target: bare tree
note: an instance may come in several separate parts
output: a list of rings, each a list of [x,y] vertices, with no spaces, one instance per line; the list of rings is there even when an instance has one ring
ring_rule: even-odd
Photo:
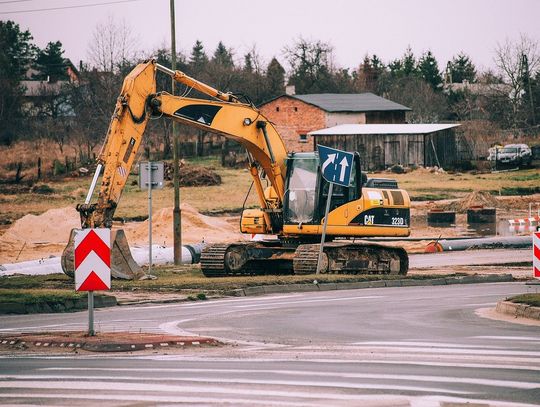
[[[135,56],[135,47],[136,41],[131,29],[124,21],[118,22],[110,15],[106,21],[99,23],[94,30],[92,42],[90,43],[88,52],[90,61],[99,71],[116,73],[124,69]]]
[[[540,66],[540,57],[538,41],[534,40],[523,34],[515,42],[508,39],[502,44],[498,44],[495,50],[495,62],[505,80],[511,87],[510,100],[511,100],[514,128],[518,125],[523,95],[531,90],[528,87],[530,83],[530,79]]]

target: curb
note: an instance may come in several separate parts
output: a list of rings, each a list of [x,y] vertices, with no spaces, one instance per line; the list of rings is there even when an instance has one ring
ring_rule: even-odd
[[[524,304],[509,302],[511,301],[502,301],[497,303],[496,312],[513,316],[517,318],[521,317],[533,319],[540,320],[540,307],[536,307]]]
[[[99,339],[99,335],[92,338],[78,337],[72,338],[62,337],[60,338],[45,334],[21,334],[21,335],[9,337],[0,337],[0,348],[4,347],[8,347],[12,349],[24,350],[30,347],[35,347],[43,349],[49,349],[53,348],[73,351],[84,350],[92,352],[126,352],[144,350],[153,350],[171,348],[178,348],[208,346],[217,346],[221,343],[212,338],[202,337],[178,337],[158,335],[141,335],[148,337],[135,340],[124,339],[115,341],[114,339]]]
[[[299,292],[312,292],[334,290],[342,290],[372,288],[395,287],[426,286],[432,286],[458,284],[493,283],[500,282],[511,282],[515,280],[511,274],[503,274],[499,275],[493,274],[488,275],[471,276],[453,277],[446,277],[431,279],[415,279],[383,280],[347,283],[333,283],[299,284],[278,285],[256,286],[249,287],[227,291],[225,294],[229,296],[254,296],[268,294]]]

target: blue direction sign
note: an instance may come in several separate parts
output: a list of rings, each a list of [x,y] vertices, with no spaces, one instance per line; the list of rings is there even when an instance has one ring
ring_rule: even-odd
[[[350,183],[354,154],[352,153],[343,151],[320,145],[318,145],[318,149],[321,166],[321,171],[324,178],[329,182],[348,187]]]

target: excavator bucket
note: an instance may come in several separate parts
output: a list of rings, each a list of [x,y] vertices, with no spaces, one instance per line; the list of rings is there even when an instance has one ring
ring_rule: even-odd
[[[145,275],[142,268],[136,263],[131,254],[127,239],[123,230],[119,229],[111,232],[111,277],[119,279],[138,279]],[[65,274],[74,278],[74,238],[76,229],[72,229],[70,235],[69,241],[62,254],[61,261],[62,268]]]

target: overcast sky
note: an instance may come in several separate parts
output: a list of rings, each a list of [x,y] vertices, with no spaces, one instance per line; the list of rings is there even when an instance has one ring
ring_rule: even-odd
[[[284,64],[283,46],[292,45],[299,35],[307,39],[327,41],[333,45],[336,65],[353,69],[360,63],[366,53],[376,54],[385,62],[400,57],[409,44],[417,56],[428,49],[433,51],[442,69],[451,57],[461,51],[469,54],[480,70],[493,67],[494,49],[498,42],[518,38],[521,32],[536,40],[540,40],[540,0],[277,0],[264,1],[250,0],[176,0],[177,49],[188,55],[196,39],[202,40],[208,54],[212,54],[219,40],[234,49],[236,58],[241,62],[244,53],[254,45],[267,63],[274,55]],[[123,19],[138,39],[138,49],[148,51],[170,43],[169,0],[141,0],[119,4],[24,13],[19,11],[110,2],[114,0],[0,0],[0,20],[15,20],[24,29],[29,29],[37,45],[43,47],[50,41],[61,41],[66,51],[65,55],[75,63],[88,59],[88,47],[97,24],[111,17],[120,23]]]

